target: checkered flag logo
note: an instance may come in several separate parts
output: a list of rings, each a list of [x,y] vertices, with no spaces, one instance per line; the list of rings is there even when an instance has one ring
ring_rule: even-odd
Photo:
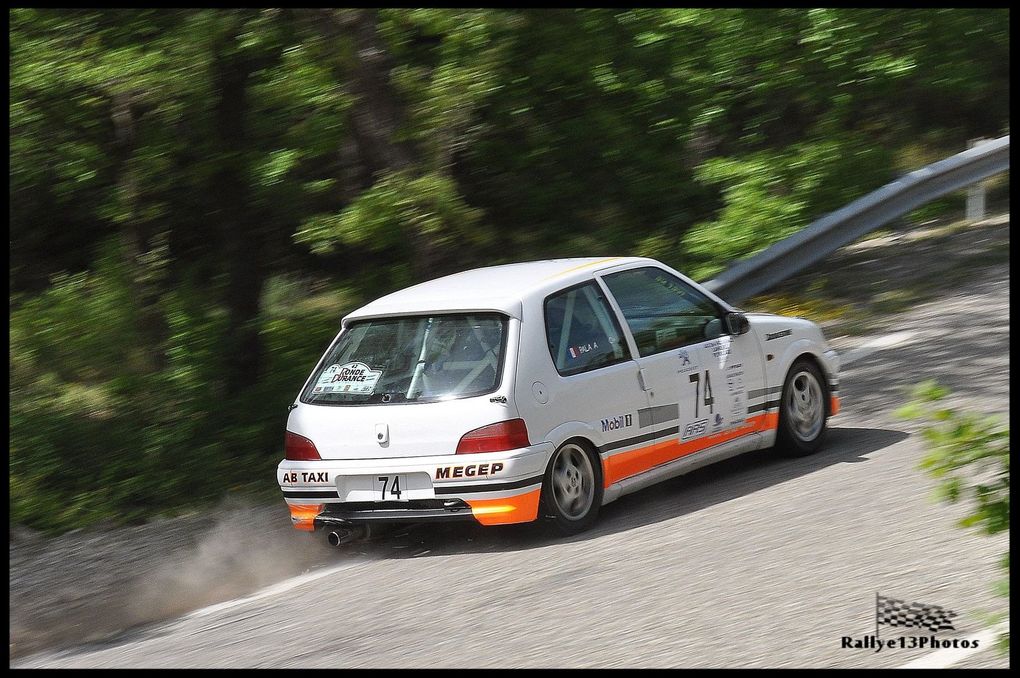
[[[892,626],[910,626],[926,628],[932,632],[955,629],[950,620],[958,616],[955,612],[939,606],[920,603],[908,603],[904,601],[879,595],[876,599],[876,616],[878,624],[884,624]]]

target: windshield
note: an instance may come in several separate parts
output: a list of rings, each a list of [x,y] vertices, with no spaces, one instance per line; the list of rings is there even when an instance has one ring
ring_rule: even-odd
[[[300,399],[306,403],[343,405],[423,402],[468,397],[492,392],[499,384],[506,342],[507,318],[494,313],[421,316],[377,319],[352,323],[337,339],[314,374]]]

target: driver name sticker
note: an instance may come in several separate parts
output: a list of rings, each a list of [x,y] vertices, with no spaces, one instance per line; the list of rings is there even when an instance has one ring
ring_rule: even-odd
[[[375,386],[382,374],[382,371],[373,370],[366,364],[359,362],[352,362],[341,365],[336,363],[327,367],[319,377],[313,390],[314,393],[348,393],[364,395],[371,395],[375,391]]]
[[[731,343],[731,337],[727,336],[707,342],[704,346],[709,350],[714,358],[718,359],[720,368],[724,365],[729,357],[732,349]]]
[[[571,359],[575,359],[585,353],[598,349],[597,341],[591,342],[574,347],[569,347],[568,351]]]

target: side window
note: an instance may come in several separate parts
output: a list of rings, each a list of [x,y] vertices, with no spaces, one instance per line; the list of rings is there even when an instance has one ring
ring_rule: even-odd
[[[619,305],[633,335],[640,354],[644,356],[661,352],[703,340],[705,325],[718,316],[717,308],[709,299],[689,285],[670,273],[654,267],[645,267],[608,275],[603,279]]]
[[[554,363],[559,373],[565,376],[603,367],[630,358],[617,322],[600,289],[593,281],[549,296],[545,303],[545,316],[548,345]]]

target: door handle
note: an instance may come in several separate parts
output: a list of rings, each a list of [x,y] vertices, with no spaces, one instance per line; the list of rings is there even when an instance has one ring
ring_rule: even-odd
[[[650,387],[647,382],[643,368],[639,368],[637,375],[638,381],[640,388],[644,391],[649,391]]]

